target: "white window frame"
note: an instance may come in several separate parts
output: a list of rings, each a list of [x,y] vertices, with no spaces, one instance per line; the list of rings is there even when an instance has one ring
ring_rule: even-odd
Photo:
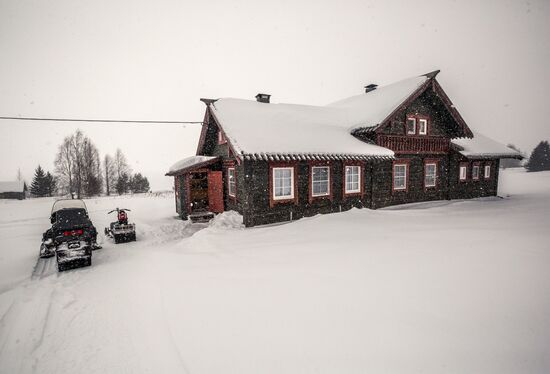
[[[393,166],[393,179],[392,177],[393,190],[397,190],[398,191],[407,189],[408,169],[408,164],[404,163],[395,163]],[[396,167],[404,167],[405,172],[403,177],[399,177],[399,178],[403,178],[403,186],[396,187]]]
[[[436,187],[437,185],[437,179],[438,175],[437,170],[437,163],[435,162],[426,162],[424,166],[424,186],[428,188],[429,187]],[[426,180],[427,180],[428,175],[427,170],[428,166],[432,166],[434,167],[433,180],[433,184],[427,184]]]
[[[479,180],[480,178],[480,165],[478,164],[473,164],[472,167],[472,180]],[[476,173],[477,170],[477,175]]]
[[[420,119],[418,120],[419,124],[418,129],[418,134],[421,135],[427,135],[428,121],[427,119]]]
[[[218,130],[218,144],[223,144],[224,138],[223,134],[221,130]]]
[[[313,166],[311,169],[311,193],[312,197],[315,197],[330,196],[331,188],[330,189],[331,185],[330,166]],[[318,181],[314,181],[313,177],[315,169],[327,169],[327,180]],[[314,193],[314,187],[313,187],[315,183],[323,183],[321,182],[326,182],[327,186],[327,192],[325,193]]]
[[[415,117],[407,117],[406,122],[406,131],[407,135],[416,135],[416,129],[417,121]],[[413,122],[413,130],[412,133],[409,129],[409,120],[412,120]]]
[[[277,201],[280,200],[290,200],[294,199],[295,194],[294,187],[294,167],[273,167],[272,170],[272,198]],[[290,185],[291,183],[290,195],[283,195],[277,196],[276,193],[276,182],[275,184],[276,176],[276,171],[282,171],[285,170],[290,170]]]
[[[459,180],[462,181],[466,181],[467,179],[467,168],[469,168],[465,165],[460,165],[459,168]]]
[[[228,195],[232,197],[236,197],[236,177],[235,168],[230,166],[227,170],[228,180]]]
[[[484,177],[485,179],[489,179],[491,176],[491,165],[485,165],[484,168]]]
[[[345,172],[344,183],[345,187],[344,187],[346,195],[347,194],[360,193],[361,191],[361,167],[358,165],[345,165]],[[357,168],[357,175],[358,179],[357,184],[357,189],[348,189],[348,168]],[[355,183],[352,180],[351,184]]]

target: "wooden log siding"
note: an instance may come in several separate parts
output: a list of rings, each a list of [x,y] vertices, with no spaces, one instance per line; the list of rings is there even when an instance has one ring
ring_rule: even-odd
[[[377,144],[383,147],[388,148],[397,153],[424,153],[435,154],[448,152],[450,147],[450,139],[441,137],[436,138],[423,136],[406,136],[384,135],[378,135],[378,139]]]

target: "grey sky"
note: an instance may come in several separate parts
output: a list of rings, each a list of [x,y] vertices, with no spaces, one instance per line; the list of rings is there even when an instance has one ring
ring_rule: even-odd
[[[260,91],[272,94],[272,101],[321,105],[360,93],[366,83],[384,84],[437,69],[443,70],[438,78],[470,127],[504,143],[513,142],[528,152],[542,139],[550,139],[550,105],[550,1],[269,1],[150,1],[0,0],[0,116],[80,117],[165,120],[202,120],[205,111],[199,97],[230,97],[252,98]],[[51,171],[57,146],[64,137],[79,127],[95,141],[102,154],[113,153],[118,146],[125,152],[134,169],[149,176],[153,189],[171,188],[172,180],[163,175],[172,163],[195,152],[199,129],[198,125],[142,125],[62,124],[0,121],[0,180],[14,180],[18,166],[29,181],[38,162]]]

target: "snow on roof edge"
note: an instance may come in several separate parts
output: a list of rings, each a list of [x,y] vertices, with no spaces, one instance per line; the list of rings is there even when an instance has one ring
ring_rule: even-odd
[[[166,174],[167,176],[172,175],[185,169],[212,161],[219,158],[218,156],[213,156],[193,155],[195,156],[190,156],[180,160],[175,163],[171,166]]]
[[[22,181],[0,181],[0,193],[13,192],[23,192],[24,188],[24,182]]]
[[[474,138],[457,138],[451,139],[451,144],[457,149],[459,153],[468,158],[472,158],[476,157],[481,158],[523,158],[524,156],[520,153],[478,132],[473,132]]]

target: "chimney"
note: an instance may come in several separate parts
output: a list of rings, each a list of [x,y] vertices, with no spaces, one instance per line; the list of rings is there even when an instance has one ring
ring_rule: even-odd
[[[370,92],[374,90],[379,86],[376,84],[371,83],[364,87],[365,89],[365,93],[366,93]]]
[[[255,97],[258,103],[259,102],[266,103],[270,103],[270,96],[272,96],[268,94],[258,93]]]

